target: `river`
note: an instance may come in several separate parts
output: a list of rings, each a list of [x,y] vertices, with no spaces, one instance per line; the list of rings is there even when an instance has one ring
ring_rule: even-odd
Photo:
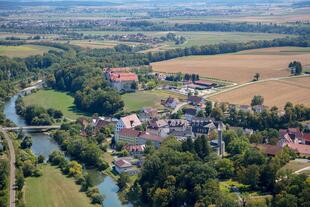
[[[97,177],[96,178],[96,184],[99,190],[105,197],[103,204],[103,206],[110,207],[110,206],[117,207],[128,207],[133,205],[123,205],[119,199],[117,192],[119,188],[114,180],[109,176],[105,176],[101,175],[98,171],[93,171],[93,176]],[[56,142],[48,135],[41,133],[28,133],[32,138],[32,145],[31,149],[36,156],[43,155],[47,159],[50,154],[55,150],[60,150],[60,149]],[[18,126],[26,126],[27,124],[23,118],[16,114],[15,106],[15,102],[19,95],[19,94],[14,96],[5,104],[4,111],[6,118],[10,120]]]

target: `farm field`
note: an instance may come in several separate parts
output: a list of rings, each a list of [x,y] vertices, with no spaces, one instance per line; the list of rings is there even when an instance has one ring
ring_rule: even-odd
[[[68,94],[61,92],[53,90],[40,90],[30,95],[24,97],[23,100],[26,106],[28,105],[35,104],[41,106],[45,108],[52,108],[63,111],[64,116],[70,119],[75,119],[81,116],[85,116],[86,114],[79,112],[75,107],[74,102],[74,98]]]
[[[137,111],[142,109],[144,107],[163,108],[160,102],[161,102],[162,99],[165,99],[171,96],[179,98],[185,98],[183,96],[166,92],[167,91],[155,90],[151,91],[139,91],[135,93],[129,93],[122,95],[122,98],[125,104],[124,110],[129,112],[133,111]]]
[[[283,109],[284,105],[289,101],[295,104],[303,104],[309,107],[310,105],[310,77],[304,77],[300,78],[295,78],[283,80],[275,80],[262,82],[255,84],[248,85],[234,90],[223,93],[210,97],[211,101],[222,102],[228,102],[234,104],[250,104],[252,99],[254,95],[260,95],[264,97],[264,105],[271,107],[273,106],[277,106],[281,109]]]
[[[184,44],[178,45],[173,44],[175,43],[169,42],[162,43],[150,51],[155,51],[176,48],[188,47],[200,45],[212,44],[232,42],[245,42],[253,40],[271,40],[277,38],[285,37],[287,35],[275,34],[262,33],[230,32],[190,32],[168,31],[149,32],[145,31],[141,32],[142,31],[79,31],[85,34],[100,35],[121,35],[142,33],[148,36],[155,37],[160,37],[165,35],[170,32],[174,33],[179,36],[183,36],[188,40]],[[94,43],[100,43],[109,45],[109,43],[125,43],[127,42],[107,41],[94,41]],[[74,44],[78,44],[78,41],[70,41]],[[86,40],[82,42],[87,42]],[[130,44],[135,44],[134,42]]]
[[[196,73],[203,77],[208,77],[231,81],[239,83],[243,83],[251,81],[255,73],[260,73],[260,78],[262,79],[289,76],[288,64],[294,60],[300,61],[304,65],[310,65],[310,48],[288,47],[277,47],[275,48],[267,48],[243,51],[241,52],[221,55],[205,56],[191,56],[153,63],[152,66],[154,71],[173,73],[179,72],[188,73]]]
[[[86,40],[74,40],[70,41],[70,44],[82,47],[83,48],[91,48],[89,49],[98,48],[110,48],[114,47],[119,44],[125,44],[131,46],[135,46],[140,44],[138,43],[129,42],[117,41],[108,41],[94,40],[90,41]]]
[[[72,178],[69,178],[61,174],[60,170],[55,167],[48,165],[44,165],[42,168],[42,176],[38,177],[30,177],[26,179],[25,184],[25,190],[24,195],[26,207],[43,207],[41,206],[50,207],[60,207],[64,206],[69,207],[87,207],[96,206],[90,204],[90,201],[84,193],[80,191],[80,186],[78,186]]]
[[[35,45],[31,45],[25,44],[27,45],[13,46],[0,46],[0,56],[17,57],[25,57],[33,55],[42,55],[42,54],[47,52],[50,50],[59,50],[59,49],[51,47],[45,46]]]

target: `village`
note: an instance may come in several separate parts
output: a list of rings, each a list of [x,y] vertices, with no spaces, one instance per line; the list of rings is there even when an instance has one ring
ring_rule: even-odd
[[[82,125],[83,129],[80,134],[87,136],[86,130],[91,130],[93,137],[106,127],[110,127],[113,132],[111,136],[110,152],[113,154],[113,165],[111,166],[115,172],[119,174],[126,173],[129,175],[134,175],[139,173],[144,159],[144,152],[148,146],[152,146],[156,149],[160,147],[161,143],[168,137],[175,137],[178,141],[183,142],[189,139],[195,140],[198,136],[206,136],[211,147],[218,156],[223,157],[228,155],[225,149],[225,142],[223,138],[223,131],[231,130],[248,138],[255,133],[255,129],[224,125],[223,122],[214,118],[203,116],[207,106],[210,103],[193,91],[188,90],[188,95],[186,100],[181,101],[174,97],[170,96],[166,99],[161,100],[161,104],[166,110],[159,111],[157,108],[145,107],[136,113],[132,113],[119,118],[111,117],[102,117],[94,114],[93,119],[81,118],[76,121]],[[274,156],[286,147],[296,152],[301,157],[310,157],[310,123],[305,126],[307,132],[302,132],[300,128],[294,128],[280,129],[276,144],[267,138],[262,144],[252,144],[252,146],[258,149],[268,156]],[[138,89],[138,76],[127,68],[110,68],[104,70],[104,78],[109,82],[110,86],[121,92],[132,92]],[[228,116],[230,109],[246,113],[263,113],[268,107],[261,105],[239,105],[227,104],[224,112],[224,116]],[[198,80],[186,84],[182,87],[206,90],[213,90],[217,85],[213,83]],[[163,80],[165,76],[156,74]]]

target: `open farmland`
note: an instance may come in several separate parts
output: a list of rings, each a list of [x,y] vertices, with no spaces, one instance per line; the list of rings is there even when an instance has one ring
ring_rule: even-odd
[[[249,85],[233,90],[216,95],[211,97],[210,99],[217,102],[228,102],[234,104],[250,104],[252,99],[254,95],[260,95],[264,97],[264,104],[270,107],[277,106],[281,109],[283,108],[285,104],[289,101],[295,104],[303,104],[309,107],[310,105],[310,77],[303,77],[299,78],[294,78],[282,80],[274,80],[257,83]]]
[[[305,66],[310,65],[310,48],[286,47],[278,47],[276,48],[268,48],[244,51],[236,53],[208,56],[193,56],[178,58],[166,61],[158,62],[152,64],[154,71],[173,73],[179,72],[188,73],[196,73],[204,77],[208,77],[242,83],[248,82],[252,80],[255,73],[260,73],[260,78],[262,79],[280,77],[288,76],[289,74],[288,65],[291,61],[296,60],[301,62]]]
[[[170,32],[174,33],[179,36],[184,36],[187,40],[184,44],[177,45],[173,42],[166,42],[158,44],[152,49],[147,51],[154,51],[165,50],[175,48],[179,48],[211,44],[225,43],[229,42],[233,43],[238,42],[245,42],[255,40],[271,40],[277,38],[282,38],[287,35],[277,34],[256,33],[236,32],[190,32],[168,31],[151,31],[153,32],[146,31],[140,32],[142,31],[80,31],[85,34],[98,35],[122,35],[142,33],[148,36],[153,37],[159,37],[164,36]],[[114,46],[117,44],[125,44],[134,45],[139,43],[122,42],[114,41],[99,41],[95,40],[91,42],[86,41],[72,41],[69,43],[83,47],[88,46],[91,48],[109,47]]]
[[[42,55],[42,54],[47,52],[50,50],[55,50],[59,51],[61,49],[59,49],[52,47],[36,45],[30,45],[26,44],[28,45],[12,46],[0,46],[0,54],[1,56],[16,57],[25,57],[33,55]]]
[[[135,46],[139,44],[140,43],[126,42],[116,41],[112,41],[94,40],[91,41],[87,40],[72,40],[74,41],[70,41],[70,44],[82,47],[83,48],[88,48],[92,49],[97,48],[112,48],[118,45],[119,44],[125,44],[131,46]]]

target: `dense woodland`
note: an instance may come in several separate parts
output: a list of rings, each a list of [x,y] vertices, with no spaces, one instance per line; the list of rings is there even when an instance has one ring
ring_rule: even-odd
[[[301,206],[305,207],[309,205],[310,181],[307,176],[290,174],[285,171],[279,169],[290,160],[294,158],[295,154],[286,148],[276,156],[272,158],[266,156],[256,149],[250,146],[246,139],[235,134],[233,140],[227,145],[231,156],[225,159],[221,159],[213,153],[209,145],[206,137],[199,137],[193,142],[190,138],[185,142],[181,143],[172,137],[165,140],[159,150],[149,150],[141,174],[128,195],[139,206],[145,205],[156,206],[209,206],[211,205],[224,207],[247,206],[245,207],[259,206],[264,207],[271,206],[276,207]],[[253,200],[243,197],[239,203],[233,194],[229,194],[220,189],[219,182],[229,178],[234,178],[244,185],[240,191],[249,191],[254,190],[273,195],[265,200]]]

